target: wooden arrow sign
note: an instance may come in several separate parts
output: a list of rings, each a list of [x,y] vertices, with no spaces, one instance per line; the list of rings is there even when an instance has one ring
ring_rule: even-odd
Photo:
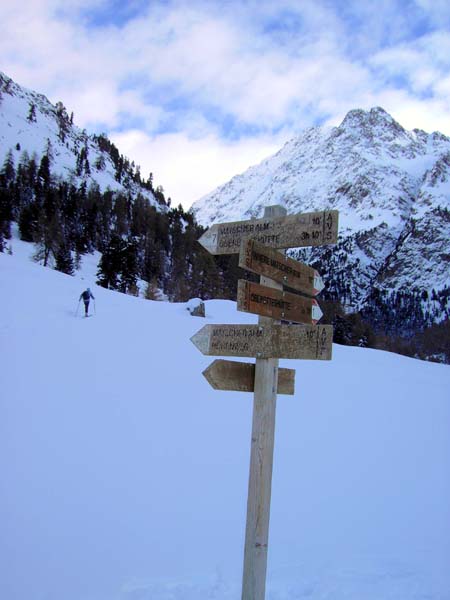
[[[324,287],[323,280],[316,270],[310,267],[288,257],[274,249],[265,246],[251,239],[243,239],[241,246],[239,257],[239,266],[254,273],[264,276],[310,296],[315,296],[321,292]]]
[[[248,312],[280,320],[290,321],[307,324],[316,323],[323,315],[323,314],[316,300],[280,290],[268,287],[255,283],[242,280],[238,280],[237,303],[237,309],[244,312]]]
[[[220,359],[216,359],[202,373],[212,387],[217,390],[231,391],[254,392],[255,372],[255,363],[245,363]],[[278,381],[277,394],[293,395],[295,383],[295,370],[290,369],[278,368]]]
[[[225,223],[212,225],[198,241],[206,249],[211,253],[217,255],[239,253],[242,240],[246,238],[252,238],[266,246],[277,248],[291,248],[309,246],[317,246],[336,243],[338,231],[338,211],[332,210],[251,220]]]
[[[329,325],[273,325],[269,326],[251,325],[207,324],[190,339],[194,344],[204,355],[219,356],[300,359],[319,360],[331,360],[333,327]]]

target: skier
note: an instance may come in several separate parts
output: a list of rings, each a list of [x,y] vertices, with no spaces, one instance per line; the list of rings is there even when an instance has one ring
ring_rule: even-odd
[[[80,298],[79,300],[83,299],[85,308],[85,317],[89,316],[88,315],[88,311],[90,300],[91,298],[95,300],[95,299],[89,287],[83,292],[81,293]]]

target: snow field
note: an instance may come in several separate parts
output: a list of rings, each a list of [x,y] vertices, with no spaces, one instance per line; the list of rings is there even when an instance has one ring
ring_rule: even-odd
[[[82,276],[70,277],[25,261],[23,246],[15,242],[13,256],[0,254],[1,305],[0,500],[3,528],[0,538],[0,597],[9,600],[188,600],[201,598],[240,599],[252,408],[251,394],[212,391],[200,373],[215,357],[203,357],[188,339],[206,323],[255,322],[256,317],[237,312],[233,302],[207,301],[207,319],[191,317],[183,304],[154,303],[95,287],[92,266],[87,259]],[[278,397],[269,553],[267,600],[309,599],[314,600],[448,600],[450,596],[450,368],[373,350],[334,346],[333,361],[281,361],[282,366],[296,369],[296,395]],[[75,316],[79,295],[88,284],[95,295],[96,314],[90,320]]]

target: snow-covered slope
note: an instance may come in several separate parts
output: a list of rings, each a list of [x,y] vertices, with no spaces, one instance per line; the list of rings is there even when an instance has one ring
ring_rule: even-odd
[[[369,111],[357,110],[350,111],[338,128],[309,128],[287,143],[278,153],[231,180],[195,203],[193,209],[198,220],[205,225],[262,216],[265,205],[282,204],[292,213],[333,208],[340,210],[340,243],[330,252],[325,248],[303,253],[302,257],[315,263],[338,297],[346,297],[346,305],[352,310],[365,308],[374,288],[383,291],[441,291],[444,295],[443,306],[428,323],[448,318],[450,308],[446,302],[450,279],[450,139],[439,133],[428,134],[420,130],[407,131],[380,107]]]
[[[88,188],[95,182],[103,193],[107,190],[127,192],[134,197],[139,193],[149,199],[152,204],[160,209],[166,209],[156,199],[151,191],[140,185],[125,169],[121,169],[120,182],[117,176],[117,167],[112,158],[115,154],[108,151],[108,141],[104,138],[88,134],[74,125],[72,116],[69,116],[63,104],[52,105],[44,95],[22,87],[0,71],[0,161],[2,165],[10,150],[16,169],[20,163],[25,151],[30,158],[36,154],[38,164],[44,154],[48,154],[50,158],[52,175],[79,186],[85,182]],[[117,162],[121,160],[115,148]]]
[[[13,255],[0,254],[0,382],[0,512],[2,516],[0,597],[9,600],[61,599],[68,600],[236,600],[240,594],[252,409],[251,394],[212,391],[200,373],[212,359],[202,356],[188,340],[205,323],[254,322],[255,317],[237,312],[233,302],[207,301],[207,320],[190,316],[184,305],[146,301],[95,287],[88,271],[73,278],[21,259],[20,248],[13,247]],[[450,435],[450,368],[382,352],[334,345],[333,361],[281,361],[297,371],[296,396],[278,399],[267,600],[424,600],[450,599]],[[89,284],[96,298],[95,315],[88,319],[75,316],[79,294]]]

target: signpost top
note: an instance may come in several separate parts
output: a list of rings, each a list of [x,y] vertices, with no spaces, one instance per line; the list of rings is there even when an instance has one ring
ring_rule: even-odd
[[[214,255],[239,253],[242,240],[248,238],[254,239],[266,246],[283,249],[288,248],[333,244],[337,242],[338,224],[338,211],[331,210],[283,216],[216,224],[212,225],[200,238],[199,243],[207,250]]]

